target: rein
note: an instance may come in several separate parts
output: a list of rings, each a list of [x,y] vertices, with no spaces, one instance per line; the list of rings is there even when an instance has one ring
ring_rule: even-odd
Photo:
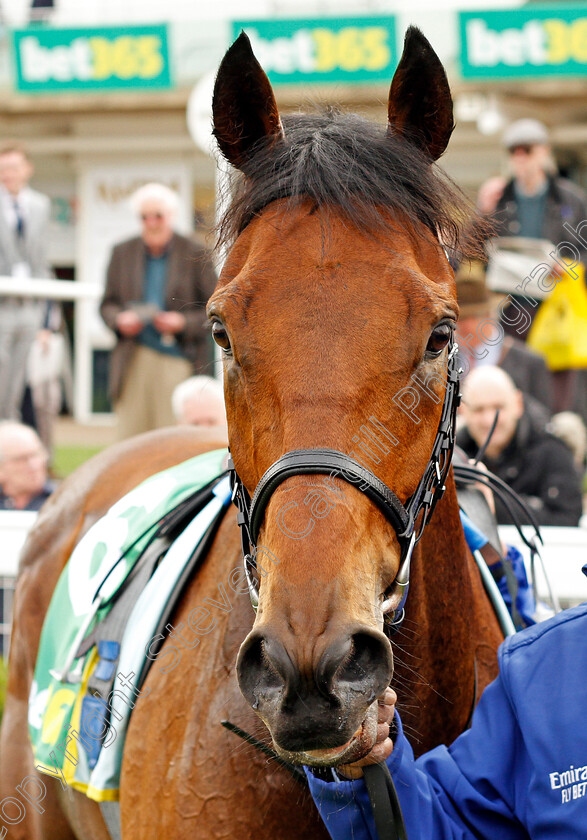
[[[231,479],[232,499],[238,510],[237,521],[240,528],[244,567],[252,605],[256,612],[259,601],[259,579],[256,559],[257,553],[257,540],[270,498],[279,485],[293,475],[322,474],[340,478],[356,487],[378,506],[396,533],[401,550],[399,571],[386,596],[397,601],[397,606],[387,615],[386,628],[396,629],[402,623],[409,587],[411,558],[413,550],[445,489],[445,482],[450,466],[454,446],[456,413],[460,400],[457,354],[458,346],[451,337],[448,347],[447,381],[441,417],[429,460],[416,490],[404,505],[393,491],[369,470],[347,455],[334,449],[304,449],[287,452],[272,464],[262,476],[251,498],[236,471],[232,457],[228,463]]]

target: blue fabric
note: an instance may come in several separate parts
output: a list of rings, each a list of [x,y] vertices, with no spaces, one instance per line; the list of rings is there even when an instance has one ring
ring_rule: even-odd
[[[471,552],[477,551],[487,544],[488,539],[477,527],[464,512],[465,511],[460,510],[461,523],[463,528],[467,544]]]
[[[102,640],[98,642],[97,651],[100,658],[94,672],[94,676],[100,680],[111,681],[116,671],[118,659],[120,652],[120,645],[117,641]]]
[[[116,671],[116,662],[111,662],[104,660],[100,660],[98,663],[94,672],[94,676],[100,680],[111,681]]]
[[[440,746],[415,761],[397,717],[398,732],[392,755],[387,762],[396,786],[410,840],[479,840],[486,837],[502,840],[573,840],[584,836],[587,823],[587,728],[584,721],[587,703],[587,603],[507,638],[498,651],[500,675],[484,692],[473,717],[472,726],[449,747]],[[323,782],[306,770],[312,795],[333,840],[377,840],[376,832],[364,782]]]
[[[165,292],[168,263],[168,256],[166,252],[157,258],[147,253],[145,267],[145,277],[143,294],[144,302],[155,305],[159,310],[165,310]]]
[[[535,624],[536,604],[532,587],[528,580],[523,558],[520,552],[513,546],[507,546],[507,553],[505,559],[510,565],[517,582],[516,607],[525,627]],[[461,509],[460,516],[468,547],[473,552],[479,550],[488,542],[487,538]],[[504,574],[496,583],[510,614],[514,619],[512,611],[512,599],[507,586],[507,580]],[[502,568],[501,562],[491,566],[492,570],[498,570]]]
[[[102,640],[98,642],[98,653],[101,659],[112,661],[114,661],[118,659],[120,652],[120,645],[118,641]]]
[[[88,767],[92,770],[97,763],[105,735],[108,730],[108,724],[106,714],[109,708],[102,700],[96,697],[86,696],[82,700],[80,727],[86,754]]]
[[[149,254],[146,255],[144,288],[143,293],[143,301],[148,304],[153,304],[161,311],[166,311],[166,286],[169,256],[165,252],[161,257],[154,257]],[[179,357],[183,355],[176,341],[170,343],[163,343],[161,334],[152,324],[148,322],[139,335],[138,342],[158,352]]]

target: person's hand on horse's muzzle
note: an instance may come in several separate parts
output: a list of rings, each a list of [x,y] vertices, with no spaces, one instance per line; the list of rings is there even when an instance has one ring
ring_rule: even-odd
[[[336,768],[338,774],[349,779],[356,779],[363,776],[363,766],[382,763],[391,755],[393,748],[393,743],[390,737],[390,729],[395,713],[395,705],[397,701],[397,696],[394,690],[388,687],[378,701],[378,715],[377,740],[370,752],[359,761],[346,765],[341,765]]]

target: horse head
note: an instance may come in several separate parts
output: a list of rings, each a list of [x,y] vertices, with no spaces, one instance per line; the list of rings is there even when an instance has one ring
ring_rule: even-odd
[[[448,357],[458,310],[453,275],[444,250],[453,240],[463,200],[433,163],[445,149],[453,128],[452,101],[443,67],[422,33],[411,27],[390,89],[387,127],[378,127],[358,117],[332,113],[280,118],[273,91],[244,34],[231,46],[218,71],[213,102],[214,132],[223,155],[240,171],[240,181],[223,225],[232,245],[208,308],[214,339],[222,349],[231,454],[247,500],[253,497],[265,471],[289,453],[314,453],[319,465],[305,469],[299,457],[273,481],[264,481],[252,538],[258,605],[254,626],[241,648],[236,669],[242,693],[270,730],[276,749],[289,761],[322,765],[355,760],[370,749],[376,736],[377,699],[393,677],[392,647],[383,631],[386,615],[398,610],[402,590],[396,579],[406,552],[402,515],[427,469],[443,412]],[[386,486],[399,506],[397,523],[375,491],[367,492],[360,464]],[[343,453],[338,461],[317,455],[317,450]]]

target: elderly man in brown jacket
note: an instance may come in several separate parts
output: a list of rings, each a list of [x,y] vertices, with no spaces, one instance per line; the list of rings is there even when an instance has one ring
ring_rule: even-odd
[[[151,183],[140,188],[130,200],[141,221],[141,235],[114,246],[108,268],[106,288],[100,307],[102,318],[117,336],[117,343],[112,353],[110,387],[118,422],[119,439],[174,423],[171,407],[171,396],[176,385],[196,372],[205,372],[212,358],[206,325],[205,305],[214,288],[216,277],[208,252],[201,246],[174,231],[173,224],[177,209],[177,195],[162,184]]]

